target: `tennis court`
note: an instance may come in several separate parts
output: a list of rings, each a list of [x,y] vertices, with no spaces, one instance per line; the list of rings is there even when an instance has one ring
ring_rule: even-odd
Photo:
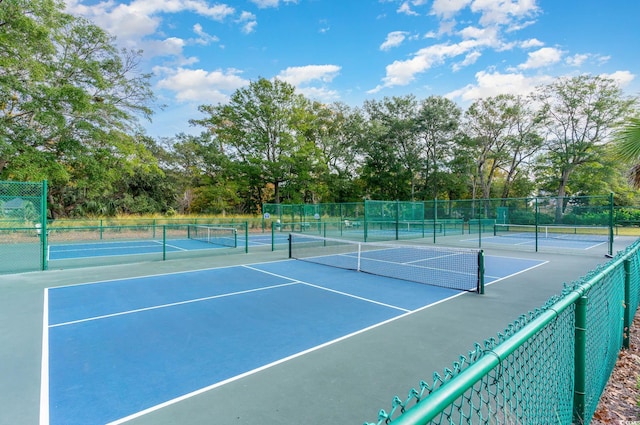
[[[324,266],[307,261],[289,260],[286,250],[259,250],[245,254],[55,270],[1,276],[0,320],[0,424],[125,423],[129,425],[210,424],[354,423],[375,422],[379,408],[389,408],[395,395],[404,399],[407,391],[448,368],[478,342],[492,337],[519,316],[536,308],[563,289],[563,283],[577,278],[607,260],[593,249],[580,254],[515,252],[507,245],[484,248],[486,291],[482,296],[466,290],[439,287]],[[615,249],[623,249],[633,238],[618,237]],[[377,261],[378,250],[361,252]],[[428,269],[428,259],[413,263]]]
[[[487,235],[480,237],[483,244],[509,245],[515,247],[527,247],[556,248],[578,250],[587,250],[608,245],[609,239],[614,237],[610,233],[610,227],[586,226],[541,225],[493,224],[493,235]],[[478,243],[478,237],[469,237],[462,241],[469,243]]]
[[[44,299],[43,350],[41,425],[124,423],[146,415],[160,414],[167,406],[183,403],[199,395],[326,346],[415,313],[464,293],[464,291],[355,272],[297,260],[285,260],[272,262],[86,283],[45,289]],[[485,282],[490,284],[546,263],[542,260],[493,256],[486,256]]]

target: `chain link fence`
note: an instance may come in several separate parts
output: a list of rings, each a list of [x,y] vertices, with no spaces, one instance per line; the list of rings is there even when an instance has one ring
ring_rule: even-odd
[[[589,424],[595,412],[601,395],[613,370],[620,349],[628,346],[629,329],[638,306],[640,262],[640,240],[636,242],[612,260],[565,287],[561,295],[553,297],[541,308],[522,316],[506,328],[504,332],[485,341],[482,345],[478,344],[442,375],[435,372],[433,382],[420,381],[419,389],[411,389],[406,398],[394,397],[389,411],[379,410],[377,422],[364,425],[470,424]]]
[[[47,267],[45,251],[47,246],[46,237],[46,200],[47,186],[46,182],[24,182],[0,181],[0,273],[13,273],[43,270]]]

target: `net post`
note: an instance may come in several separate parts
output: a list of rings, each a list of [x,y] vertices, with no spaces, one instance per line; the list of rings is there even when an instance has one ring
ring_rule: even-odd
[[[478,275],[477,290],[478,294],[483,295],[485,292],[485,286],[484,277],[485,273],[484,258],[484,254],[483,250],[478,250]]]
[[[357,256],[357,271],[360,272],[361,270],[361,245],[362,244],[358,243]]]
[[[288,249],[289,253],[288,258],[291,259],[293,258],[292,253],[292,234],[290,233],[288,237]]]

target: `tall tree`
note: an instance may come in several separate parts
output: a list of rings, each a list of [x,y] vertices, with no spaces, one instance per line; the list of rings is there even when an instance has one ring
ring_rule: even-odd
[[[364,176],[369,182],[373,196],[383,196],[387,199],[414,199],[416,194],[416,187],[421,169],[421,149],[418,143],[417,129],[418,103],[414,96],[384,98],[380,101],[366,101],[363,109],[368,118],[369,127],[360,149],[366,156],[365,163],[363,168]]]
[[[497,172],[509,159],[508,148],[508,137],[514,125],[514,117],[510,106],[512,98],[506,94],[477,100],[469,107],[465,114],[465,126],[472,143],[471,148],[474,154],[476,170],[474,174],[477,178],[483,198],[487,199],[491,197],[492,184]]]
[[[556,213],[556,221],[561,222],[564,204],[564,198],[567,194],[568,183],[573,172],[580,166],[599,161],[602,154],[602,147],[608,140],[615,127],[626,115],[633,104],[632,100],[624,97],[620,88],[613,80],[597,76],[582,75],[574,78],[561,78],[551,84],[541,88],[537,99],[543,106],[546,148],[546,165],[554,171],[557,186],[558,202]]]
[[[510,197],[513,188],[517,182],[529,179],[528,172],[536,156],[540,151],[543,144],[543,138],[539,135],[541,119],[539,111],[534,109],[530,98],[517,95],[507,95],[505,99],[505,114],[511,122],[506,135],[506,151],[505,160],[499,164],[505,175],[501,197],[505,199]],[[518,196],[527,196],[531,193],[519,193]]]
[[[79,198],[66,195],[75,184],[68,183],[82,176],[107,176],[109,167],[134,167],[136,155],[139,151],[138,140],[134,135],[139,117],[150,117],[153,98],[149,83],[149,76],[138,72],[140,52],[117,50],[113,41],[103,30],[87,21],[64,13],[64,3],[50,0],[0,2],[0,144],[0,177],[38,180],[46,178],[50,180],[50,203],[54,213],[69,213]],[[99,173],[87,172],[90,167],[94,172],[101,166],[106,168]],[[103,181],[97,180],[91,183],[100,185]]]
[[[437,96],[432,96],[421,102],[420,107],[417,126],[423,152],[422,156],[425,162],[424,169],[425,193],[428,197],[437,198],[439,193],[443,189],[439,186],[444,182],[439,176],[439,171],[445,172],[445,162],[451,159],[454,137],[459,128],[462,113],[459,107],[449,99]]]
[[[228,103],[215,105],[200,105],[199,110],[209,116],[203,119],[190,121],[194,124],[206,127],[215,137],[221,149],[234,161],[242,165],[245,177],[250,182],[254,195],[254,207],[263,199],[262,194],[268,184],[273,185],[275,202],[281,202],[283,186],[290,191],[285,195],[290,199],[295,196],[291,190],[295,176],[305,177],[318,160],[319,151],[315,145],[304,137],[306,128],[310,120],[310,102],[301,95],[295,93],[295,88],[286,82],[262,78],[233,93]]]

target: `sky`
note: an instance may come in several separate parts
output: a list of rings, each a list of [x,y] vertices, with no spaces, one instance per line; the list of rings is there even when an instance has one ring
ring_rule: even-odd
[[[148,135],[158,138],[174,136],[179,133],[199,134],[204,128],[190,126],[188,120],[203,118],[197,106],[224,104],[234,92],[261,78],[284,80],[295,86],[297,91],[310,99],[326,103],[341,102],[357,108],[367,100],[379,100],[385,97],[413,95],[420,100],[433,95],[447,97],[466,109],[474,100],[504,93],[525,94],[560,77],[586,74],[604,76],[616,80],[627,95],[640,96],[640,27],[637,20],[640,15],[640,0],[626,0],[66,0],[66,12],[89,19],[116,37],[116,45],[144,52],[139,71],[152,73],[152,85],[158,104],[151,122],[141,121]]]

